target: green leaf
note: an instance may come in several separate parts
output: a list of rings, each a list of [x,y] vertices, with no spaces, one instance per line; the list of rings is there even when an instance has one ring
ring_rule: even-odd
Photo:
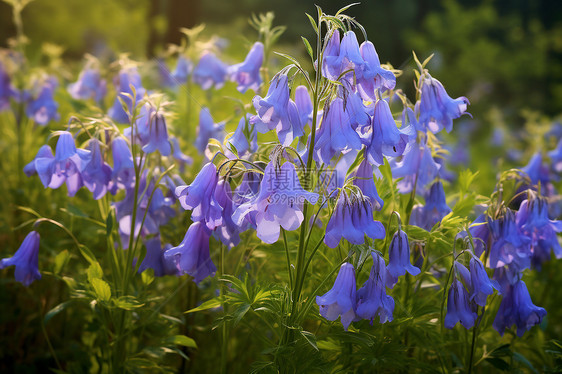
[[[88,267],[87,271],[87,275],[88,279],[91,283],[92,279],[101,279],[103,276],[103,272],[99,264],[99,263],[96,262]]]
[[[80,244],[79,249],[83,257],[91,264],[98,264],[99,267],[99,265],[95,256],[86,246]]]
[[[358,1],[357,3],[353,3],[346,6],[345,6],[339,10],[337,11],[335,15],[337,16],[342,13],[346,11],[348,9],[353,6],[361,4]]]
[[[331,351],[340,351],[341,349],[340,345],[337,344],[335,340],[334,340],[330,338],[327,340],[322,340],[317,342],[317,345],[319,349]]]
[[[495,357],[490,357],[485,359],[488,362],[498,369],[502,370],[503,371],[507,371],[510,367],[510,366],[507,362],[502,359]]]
[[[55,274],[59,274],[68,261],[70,257],[68,250],[63,250],[58,254],[56,255],[53,273]]]
[[[106,222],[106,236],[109,237],[112,235],[113,225],[114,220],[113,219],[113,211],[110,211],[107,217]]]
[[[155,278],[153,269],[147,268],[149,269],[147,269],[141,273],[141,277],[142,283],[146,286],[150,285],[154,280]]]
[[[309,55],[312,61],[314,61],[313,51],[311,46],[309,42],[306,38],[301,36],[302,40],[305,45],[307,52]]]
[[[300,331],[301,334],[310,345],[317,351],[319,351],[318,345],[317,344],[316,337],[313,333],[306,331]]]
[[[166,345],[167,344],[179,345],[183,346],[196,349],[198,348],[196,343],[195,340],[187,336],[183,335],[177,335],[169,337],[165,340]]]
[[[305,13],[309,20],[316,34],[318,34],[318,27],[314,18],[307,13]]]
[[[145,305],[145,304],[138,301],[135,297],[131,296],[122,296],[118,298],[113,300],[114,305],[118,308],[126,310],[133,310],[141,307]]]
[[[111,298],[111,291],[110,287],[106,282],[101,279],[97,278],[92,278],[90,282],[96,294],[98,300],[108,302]]]
[[[226,298],[224,296],[222,297],[218,297],[207,301],[203,303],[199,306],[195,308],[189,310],[184,313],[190,313],[205,310],[216,308],[220,306],[224,303]]]
[[[68,306],[71,304],[71,300],[59,304],[46,313],[44,317],[44,324],[46,324],[56,315],[62,311]]]

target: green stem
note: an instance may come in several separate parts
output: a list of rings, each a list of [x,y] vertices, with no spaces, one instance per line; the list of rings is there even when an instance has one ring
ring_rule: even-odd
[[[286,256],[287,266],[288,275],[290,288],[293,289],[293,279],[291,267],[290,255],[287,242],[286,232],[282,227],[281,230],[283,237],[284,247]]]
[[[224,320],[221,329],[221,345],[220,372],[223,374],[227,374],[228,342],[228,328],[226,320]],[[225,247],[221,242],[220,247],[219,272],[219,278],[217,279],[221,279],[224,274],[225,254]],[[226,286],[224,282],[221,282],[220,291],[221,298],[225,293],[225,288]],[[227,313],[227,307],[225,302],[223,300],[222,305],[225,317]]]

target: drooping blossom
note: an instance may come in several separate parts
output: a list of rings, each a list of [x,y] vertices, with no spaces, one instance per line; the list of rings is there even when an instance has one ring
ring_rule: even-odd
[[[470,294],[469,299],[479,305],[483,307],[486,305],[487,296],[492,295],[494,291],[494,289],[499,290],[499,284],[494,280],[490,280],[487,274],[483,264],[478,257],[472,255],[470,261]]]
[[[118,189],[130,188],[134,185],[135,177],[134,164],[132,155],[128,144],[124,138],[120,137],[116,137],[112,141],[111,145],[112,149],[113,164],[112,179],[112,185],[109,187],[112,194],[116,193]]]
[[[357,292],[357,305],[356,312],[357,316],[363,319],[370,320],[371,324],[378,314],[380,323],[391,322],[393,319],[393,314],[395,303],[393,298],[386,294],[386,289],[387,279],[386,281],[387,272],[384,259],[377,251],[372,252],[373,263],[368,280],[365,283]]]
[[[394,178],[404,178],[398,182],[398,188],[401,193],[408,193],[412,191],[415,185],[418,191],[423,191],[426,185],[433,181],[438,174],[440,167],[434,160],[432,156],[431,151],[425,142],[421,143],[413,142],[405,151],[402,160],[397,162],[395,161],[391,162],[392,173]]]
[[[260,71],[264,58],[264,45],[260,42],[253,43],[254,44],[243,62],[229,67],[228,72],[230,79],[238,84],[237,90],[244,93],[249,89],[257,91],[262,81],[260,75]]]
[[[183,240],[177,247],[173,247],[167,250],[164,255],[166,259],[175,263],[180,274],[188,274],[193,277],[195,282],[198,283],[209,276],[213,276],[216,271],[216,268],[210,257],[209,242],[211,232],[202,221],[198,221],[192,223],[188,229]]]
[[[346,262],[341,266],[333,286],[326,294],[316,297],[316,302],[319,307],[320,314],[329,321],[334,321],[341,316],[341,322],[345,330],[347,330],[351,322],[356,319],[356,287],[355,270],[352,264]]]
[[[221,61],[211,52],[203,52],[203,54],[193,71],[192,79],[196,84],[200,85],[203,90],[209,90],[210,88],[219,89],[224,85],[227,77],[227,65]]]
[[[43,184],[51,188],[56,189],[66,182],[68,192],[68,196],[72,197],[83,185],[83,180],[81,172],[85,164],[91,156],[90,152],[86,150],[76,148],[74,139],[71,133],[65,131],[61,131],[56,146],[55,157],[50,163],[47,168],[50,175],[48,182]],[[43,174],[43,170],[39,171],[39,175]]]
[[[412,276],[416,276],[420,274],[421,270],[410,263],[410,247],[407,234],[399,228],[394,234],[389,247],[389,262],[387,269],[390,276],[387,279],[387,284],[389,287],[393,287],[399,277],[405,275],[406,272],[410,273]]]
[[[235,131],[233,135],[228,139],[228,143],[233,146],[236,150],[239,156],[243,155],[248,152],[256,152],[258,148],[257,137],[257,131],[255,125],[249,123],[250,115],[246,115],[241,118]]]
[[[445,317],[444,326],[447,328],[452,329],[459,321],[467,330],[473,327],[477,318],[477,314],[471,305],[470,305],[468,293],[463,285],[459,280],[455,278],[452,283],[449,289],[447,303],[447,312]]]
[[[84,184],[89,191],[92,192],[95,200],[102,198],[106,193],[111,180],[112,170],[111,168],[103,159],[99,141],[96,139],[91,139],[89,145],[90,156],[87,161],[83,163],[81,173]]]
[[[375,90],[380,89],[381,91],[394,89],[396,82],[396,78],[392,72],[381,67],[378,55],[372,42],[368,41],[364,41],[360,47],[360,52],[362,57],[365,62],[362,77],[357,79],[357,89],[364,100],[371,101],[375,101],[376,99]]]
[[[209,109],[205,107],[201,109],[199,117],[199,124],[197,132],[197,137],[195,143],[196,148],[202,153],[204,152],[211,138],[218,139],[216,140],[222,141],[224,137],[224,123],[215,123],[213,118],[210,113]]]
[[[158,150],[162,156],[168,156],[171,152],[171,147],[168,136],[168,132],[165,118],[161,108],[157,108],[152,104],[147,102],[141,109],[136,124],[136,129],[139,140],[143,146],[142,149],[145,153],[152,153]],[[131,128],[129,128],[125,135],[130,135]]]
[[[68,85],[67,90],[74,99],[79,100],[87,100],[92,99],[99,103],[103,100],[107,92],[107,84],[106,80],[101,78],[100,71],[92,66],[86,66],[80,73],[77,81]]]
[[[255,221],[257,236],[267,244],[275,243],[279,237],[281,227],[288,231],[296,230],[301,224],[304,218],[302,210],[306,199],[310,204],[315,204],[318,198],[318,194],[306,191],[301,186],[296,169],[292,163],[286,162],[279,167],[276,162],[272,161],[266,166],[263,179],[260,184],[258,194],[253,198],[237,207],[232,217],[233,221],[238,225],[242,225],[248,216],[253,217]]]
[[[108,114],[115,122],[122,123],[129,123],[130,121],[129,115],[125,111],[121,102],[122,101],[126,104],[129,114],[132,114],[133,106],[138,104],[140,100],[142,100],[146,92],[142,85],[141,78],[135,67],[128,67],[122,69],[114,79],[114,83],[117,93],[113,106],[109,109]],[[134,87],[135,93],[131,88],[132,85]]]
[[[452,211],[447,204],[443,186],[440,180],[430,186],[429,192],[426,196],[426,201],[425,205],[416,205],[412,210],[410,223],[429,231],[433,226],[441,221],[443,217],[444,217]]]
[[[490,231],[487,220],[488,219],[486,214],[480,214],[473,222],[469,228],[469,230],[473,239],[474,247],[473,249],[476,256],[480,257],[482,253],[487,249],[490,236]]]
[[[369,198],[373,209],[378,210],[383,209],[384,201],[379,197],[373,177],[374,178],[373,168],[365,158],[359,165],[357,169],[351,176],[354,177],[353,184],[358,187],[359,187],[363,194],[365,196]]]
[[[40,241],[40,235],[35,231],[31,231],[26,237],[19,248],[13,256],[11,257],[0,260],[0,270],[10,266],[15,266],[15,270],[14,275],[16,280],[27,287],[34,281],[41,278],[41,274],[38,269],[38,256]]]
[[[145,241],[144,244],[146,249],[146,253],[138,269],[138,273],[141,273],[150,268],[154,270],[154,276],[160,277],[166,275],[180,275],[180,274],[172,257],[168,256],[169,257],[164,256],[165,250],[162,248],[160,236],[156,236]]]
[[[419,122],[432,132],[436,133],[444,129],[448,132],[452,131],[453,119],[459,118],[463,114],[470,114],[466,112],[469,102],[466,97],[460,97],[454,100],[448,95],[443,86],[439,81],[428,75],[420,77],[421,89],[421,97],[419,105]]]
[[[57,120],[61,117],[58,112],[58,105],[54,100],[54,91],[57,85],[57,81],[55,77],[50,77],[45,80],[39,90],[39,94],[34,98],[31,97],[26,109],[26,115],[36,123],[42,126],[47,125],[50,121]]]
[[[531,239],[523,234],[516,223],[516,217],[512,210],[508,209],[502,218],[501,217],[489,223],[490,230],[493,241],[490,250],[487,267],[494,268],[502,267],[509,264],[519,271],[530,267],[531,253]]]
[[[180,186],[176,188],[175,193],[178,198],[183,209],[192,211],[191,216],[192,221],[202,221],[210,231],[223,224],[222,215],[222,208],[217,201],[215,197],[215,191],[218,181],[218,175],[216,166],[212,162],[208,162],[201,170],[190,185]]]
[[[221,225],[216,227],[212,235],[219,240],[230,249],[240,243],[239,233],[242,231],[242,227],[237,224],[233,221],[232,216],[236,208],[232,201],[233,193],[230,184],[222,178],[217,184],[215,191],[214,197],[222,209],[222,218],[223,220]]]

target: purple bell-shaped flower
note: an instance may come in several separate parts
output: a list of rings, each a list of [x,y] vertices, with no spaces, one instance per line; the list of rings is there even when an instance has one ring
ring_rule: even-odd
[[[0,269],[10,266],[15,266],[15,280],[27,287],[36,279],[41,279],[41,275],[38,269],[38,254],[40,242],[40,235],[35,231],[31,231],[26,237],[19,248],[14,255],[14,256],[0,260]]]
[[[316,302],[319,307],[320,314],[329,321],[334,321],[341,316],[341,323],[346,331],[352,321],[356,319],[356,287],[355,270],[352,264],[346,262],[342,265],[331,290],[321,296],[316,296]]]

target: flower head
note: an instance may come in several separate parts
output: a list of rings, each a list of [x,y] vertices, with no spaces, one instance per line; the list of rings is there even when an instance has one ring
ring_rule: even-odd
[[[68,85],[68,91],[73,98],[77,100],[84,100],[93,99],[97,102],[100,103],[106,95],[107,89],[107,84],[106,80],[101,78],[99,70],[88,66],[80,72],[78,80],[74,83]]]
[[[242,155],[248,152],[253,152],[257,151],[258,146],[257,141],[257,134],[256,127],[249,123],[249,117],[250,116],[246,115],[241,118],[237,127],[233,135],[227,140],[237,151],[238,155]]]
[[[174,262],[180,274],[188,274],[193,277],[195,282],[198,283],[209,276],[213,276],[217,270],[210,257],[209,245],[210,231],[203,222],[198,221],[191,224],[187,231],[183,240],[177,247],[173,247],[167,250],[164,255],[165,259]]]
[[[27,287],[36,279],[41,279],[41,275],[38,269],[38,255],[40,240],[40,235],[35,231],[31,231],[26,237],[17,251],[12,257],[3,259],[0,262],[0,269],[10,266],[15,266],[15,280]]]
[[[208,162],[201,170],[190,185],[180,186],[176,188],[175,193],[179,200],[182,207],[186,210],[192,210],[191,217],[192,221],[203,221],[210,231],[222,224],[222,208],[217,201],[215,197],[215,191],[218,181],[218,175],[216,167],[212,162]]]
[[[391,162],[392,173],[394,178],[404,178],[398,184],[399,193],[407,193],[411,192],[416,184],[418,190],[422,190],[437,176],[441,166],[434,161],[430,150],[426,143],[422,144],[415,142],[405,149],[404,156],[400,162]]]
[[[373,265],[371,269],[369,278],[361,288],[357,292],[357,303],[356,314],[360,317],[371,321],[371,325],[374,319],[378,314],[380,323],[389,322],[393,320],[393,313],[395,304],[393,298],[386,294],[386,289],[387,279],[386,281],[387,272],[384,259],[378,252],[372,251]]]
[[[193,64],[185,56],[181,55],[178,58],[175,69],[171,74],[171,76],[176,83],[177,84],[182,84],[186,83],[189,75],[190,75],[193,68]]]
[[[264,45],[260,42],[256,42],[251,49],[243,62],[229,67],[228,72],[230,79],[238,84],[237,89],[243,93],[250,89],[257,91],[262,81],[260,75],[260,69],[262,65],[264,57]]]
[[[399,228],[394,234],[389,247],[389,262],[387,269],[391,276],[387,280],[387,285],[392,288],[396,282],[398,277],[405,275],[406,271],[414,276],[420,274],[420,269],[412,265],[410,261],[410,248],[407,234]]]
[[[355,186],[359,187],[364,196],[368,197],[374,210],[381,210],[385,202],[379,197],[373,177],[374,178],[373,168],[365,158],[359,165],[356,171],[352,174],[355,178],[353,182]]]
[[[150,103],[146,103],[141,109],[139,117],[136,124],[139,137],[143,146],[142,149],[145,153],[151,153],[158,150],[162,156],[168,156],[171,152],[171,147],[168,136],[166,121],[162,111],[157,108]]]
[[[209,109],[205,107],[201,109],[199,117],[199,124],[198,128],[197,137],[195,143],[196,148],[202,153],[204,152],[211,138],[217,139],[221,142],[224,137],[224,123],[215,123],[213,118],[210,113]]]
[[[225,245],[229,248],[235,247],[240,241],[239,233],[242,231],[240,226],[233,221],[232,216],[236,207],[234,205],[232,199],[232,191],[229,183],[222,178],[217,184],[215,191],[214,197],[222,209],[222,224],[215,229],[213,235]]]
[[[452,329],[459,321],[467,330],[474,326],[478,314],[473,309],[469,302],[468,294],[462,283],[457,279],[455,278],[450,286],[448,294],[447,309],[447,313],[445,317],[444,326],[447,328]]]
[[[113,160],[114,164],[112,174],[112,193],[115,194],[118,188],[130,188],[134,185],[135,175],[133,158],[128,144],[125,139],[121,137],[118,137],[113,139],[111,144]]]
[[[426,203],[424,206],[418,205],[413,208],[411,218],[411,224],[415,225],[429,231],[433,226],[441,221],[443,217],[444,217],[452,211],[447,204],[442,182],[437,180],[430,188],[429,192],[426,196]]]
[[[440,82],[430,76],[420,78],[422,84],[421,93],[421,98],[419,106],[419,114],[420,112],[419,122],[428,128],[431,132],[436,133],[440,131],[444,128],[448,132],[452,131],[453,120],[466,113],[467,107],[470,103],[466,97],[460,97],[454,100],[449,96]]]
[[[144,258],[138,269],[138,273],[142,273],[149,268],[153,269],[155,276],[160,277],[166,275],[180,275],[180,274],[172,257],[168,257],[164,256],[164,251],[162,248],[159,235],[154,237],[145,241],[146,253]]]
[[[330,321],[334,321],[341,315],[341,323],[346,331],[351,322],[356,319],[356,287],[355,270],[352,264],[346,262],[342,265],[331,290],[321,296],[316,296],[316,302],[319,307],[320,314]]]
[[[130,121],[129,117],[123,108],[121,101],[122,100],[126,105],[130,114],[133,110],[133,106],[137,104],[144,96],[146,92],[142,85],[141,78],[135,67],[130,67],[126,68],[123,68],[114,79],[114,84],[117,90],[117,94],[113,106],[109,109],[108,114],[113,120],[119,123],[129,123]],[[131,86],[134,86],[135,92],[132,91]],[[135,102],[130,98],[134,98]]]
[[[205,52],[201,57],[198,63],[194,69],[192,78],[194,82],[200,85],[203,90],[207,90],[214,86],[215,89],[220,89],[225,83],[227,75],[227,66],[221,61],[211,52]]]
[[[531,239],[524,235],[517,226],[515,214],[509,208],[504,216],[489,223],[490,230],[492,235],[493,243],[491,247],[487,267],[496,268],[506,265],[511,265],[520,270],[530,267],[531,251],[530,249]]]
[[[61,117],[58,112],[58,105],[54,100],[54,91],[57,85],[56,78],[50,77],[44,81],[37,97],[29,102],[26,111],[27,116],[32,119],[38,124],[44,126],[53,120],[57,120]]]
[[[103,197],[106,193],[111,180],[112,170],[110,166],[104,161],[100,148],[100,142],[96,139],[91,139],[89,145],[90,157],[83,165],[81,173],[84,184],[88,190],[93,193],[93,197],[97,200]]]
[[[396,78],[392,72],[381,67],[378,55],[372,42],[368,41],[364,41],[360,47],[360,52],[362,57],[365,62],[364,72],[362,77],[357,79],[357,88],[364,100],[371,101],[376,101],[375,89],[390,90],[394,88],[396,84]]]
[[[57,143],[54,160],[50,164],[49,169],[51,177],[49,187],[55,189],[59,187],[66,182],[68,192],[68,196],[74,196],[79,189],[83,186],[83,180],[81,172],[90,159],[91,153],[85,150],[76,148],[74,139],[71,133],[61,130]]]
[[[471,287],[470,300],[483,307],[486,303],[487,296],[493,294],[494,289],[499,290],[499,284],[495,281],[490,280],[480,259],[473,255],[470,261],[470,281]]]

